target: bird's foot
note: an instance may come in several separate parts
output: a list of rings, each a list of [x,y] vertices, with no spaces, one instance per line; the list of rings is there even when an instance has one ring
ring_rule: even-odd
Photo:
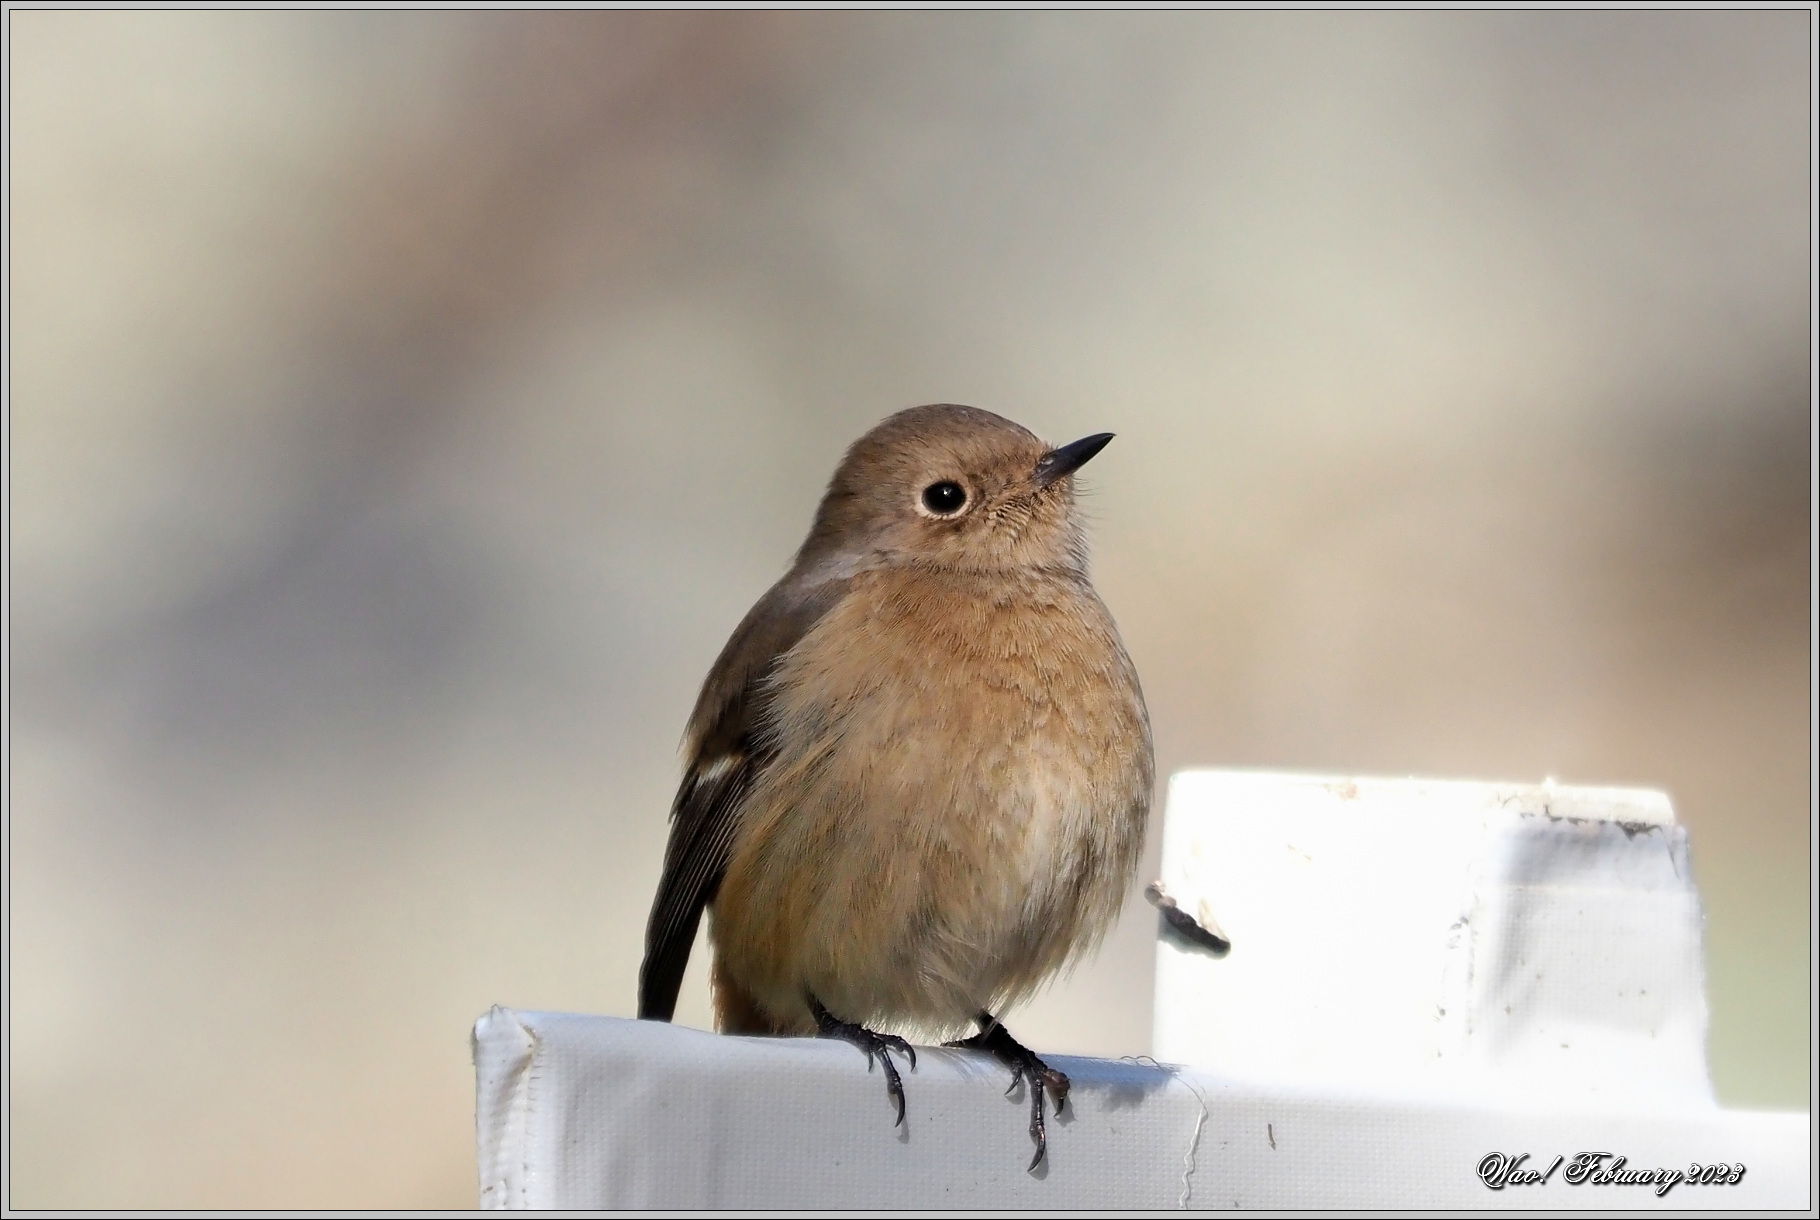
[[[1023,1080],[1028,1080],[1031,1097],[1031,1116],[1029,1132],[1037,1148],[1027,1170],[1033,1172],[1044,1159],[1046,1152],[1046,1132],[1043,1108],[1043,1096],[1046,1088],[1052,1098],[1056,1114],[1061,1114],[1071,1085],[1066,1075],[1050,1067],[1033,1052],[1016,1040],[991,1014],[982,1012],[976,1018],[982,1027],[981,1032],[971,1037],[947,1043],[949,1047],[985,1050],[1013,1069],[1013,1079],[1007,1095]]]
[[[883,1065],[888,1095],[895,1102],[897,1110],[896,1125],[901,1126],[905,1118],[905,1096],[899,1074],[890,1055],[890,1050],[897,1050],[908,1058],[911,1070],[915,1071],[916,1059],[914,1048],[904,1039],[895,1035],[877,1033],[860,1025],[837,1019],[810,994],[808,1002],[818,1028],[818,1037],[837,1038],[851,1042],[866,1053],[869,1072],[875,1055]]]

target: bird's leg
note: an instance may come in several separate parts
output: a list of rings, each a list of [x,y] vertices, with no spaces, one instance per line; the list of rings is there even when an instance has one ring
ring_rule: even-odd
[[[1052,1096],[1056,1114],[1061,1114],[1071,1083],[1066,1075],[1051,1068],[1033,1052],[1019,1042],[989,1013],[983,1011],[974,1018],[981,1025],[981,1032],[969,1038],[947,1043],[951,1047],[977,1049],[987,1051],[1012,1068],[1014,1075],[1009,1093],[1022,1080],[1028,1080],[1031,1096],[1031,1117],[1029,1131],[1037,1149],[1028,1168],[1033,1172],[1046,1155],[1046,1135],[1043,1108],[1043,1095],[1045,1087]]]
[[[818,1037],[837,1038],[851,1042],[866,1053],[869,1072],[875,1054],[882,1063],[889,1097],[895,1101],[897,1109],[896,1125],[902,1126],[905,1116],[905,1097],[900,1078],[889,1053],[893,1048],[908,1056],[912,1072],[916,1066],[915,1051],[905,1039],[894,1035],[877,1033],[860,1025],[843,1021],[833,1016],[811,993],[806,999],[818,1026]]]

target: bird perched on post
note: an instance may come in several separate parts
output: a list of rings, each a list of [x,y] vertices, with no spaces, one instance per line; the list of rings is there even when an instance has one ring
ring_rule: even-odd
[[[908,1042],[873,1025],[938,1036],[977,1026],[975,1035],[954,1043],[997,1055],[1030,1087],[1033,1170],[1045,1155],[1044,1090],[1060,1112],[1069,1081],[1009,1035],[994,1014],[1032,994],[1047,977],[1097,943],[1116,918],[1139,862],[1155,770],[1148,720],[1135,671],[1089,578],[1072,476],[1112,438],[1102,433],[1053,449],[1019,425],[984,410],[945,404],[904,409],[859,438],[839,465],[791,569],[745,616],[709,672],[685,733],[686,762],[640,972],[640,1017],[670,1020],[702,911],[711,910],[714,1012],[721,1032],[837,1036],[880,1058],[901,1125],[905,1101],[892,1050],[916,1062]]]

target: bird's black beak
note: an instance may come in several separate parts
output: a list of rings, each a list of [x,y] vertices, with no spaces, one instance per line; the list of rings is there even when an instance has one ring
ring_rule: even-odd
[[[1038,462],[1032,477],[1038,487],[1046,487],[1078,469],[1104,448],[1115,436],[1111,433],[1102,433],[1089,436],[1050,451]]]

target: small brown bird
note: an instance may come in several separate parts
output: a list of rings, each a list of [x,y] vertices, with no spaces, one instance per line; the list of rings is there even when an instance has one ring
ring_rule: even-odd
[[[977,1023],[978,1033],[954,1044],[991,1051],[1030,1085],[1033,1170],[1045,1155],[1043,1090],[1061,1110],[1069,1081],[1009,1035],[993,1014],[1031,995],[1048,976],[1098,943],[1117,916],[1138,864],[1155,775],[1149,724],[1136,673],[1090,580],[1071,476],[1112,438],[1101,433],[1052,450],[1020,425],[983,410],[945,403],[897,412],[853,444],[835,474],[791,570],[745,616],[710,671],[685,732],[686,762],[640,973],[640,1017],[670,1020],[702,910],[710,910],[716,1026],[725,1033],[816,1034],[849,1040],[880,1060],[902,1124],[905,1098],[890,1050],[916,1058],[906,1040],[871,1026],[942,1036]]]

